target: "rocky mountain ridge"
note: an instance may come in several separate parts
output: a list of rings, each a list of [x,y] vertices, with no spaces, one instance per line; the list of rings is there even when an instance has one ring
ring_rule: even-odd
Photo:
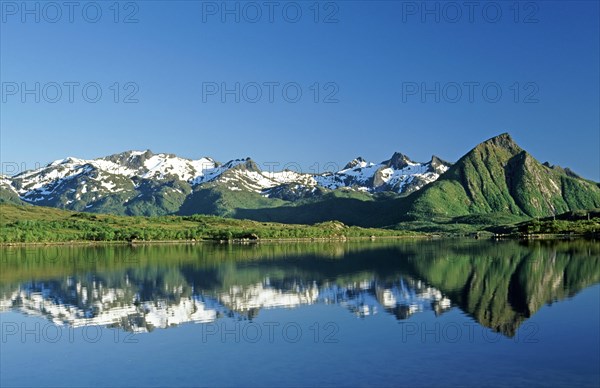
[[[264,171],[250,158],[231,160],[223,164],[207,157],[193,160],[162,153],[157,154],[147,151],[129,151],[91,160],[70,157],[54,161],[38,169],[23,172],[11,177],[3,176],[0,184],[5,197],[18,198],[26,203],[82,211],[91,211],[133,215],[174,214],[192,192],[208,186],[231,192],[241,192],[286,201],[295,201],[339,189],[368,193],[390,191],[400,195],[413,192],[434,181],[451,166],[437,157],[426,163],[413,162],[403,154],[396,153],[388,160],[378,163],[367,162],[361,158],[355,159],[338,172],[317,174],[305,173],[288,170],[274,172]]]

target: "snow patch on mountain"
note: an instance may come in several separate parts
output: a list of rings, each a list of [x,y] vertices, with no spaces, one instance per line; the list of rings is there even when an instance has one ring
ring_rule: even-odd
[[[16,190],[12,185],[12,181],[10,178],[10,177],[4,175],[0,175],[0,187],[3,189],[7,189],[13,192],[18,194]]]
[[[353,187],[357,190],[371,192],[387,190],[402,193],[406,191],[408,186],[417,179],[421,184],[413,187],[413,189],[419,189],[426,184],[435,181],[441,174],[447,170],[448,166],[444,165],[437,167],[433,165],[433,161],[426,163],[420,163],[414,162],[401,154],[395,154],[392,159],[377,164],[364,161],[362,158],[356,159],[346,165],[346,168],[336,173],[329,173],[315,176],[318,185],[333,190],[345,187]]]
[[[223,165],[208,157],[193,160],[162,153],[157,154],[147,151],[130,151],[90,160],[72,157],[56,160],[43,167],[18,174],[12,177],[2,177],[1,184],[14,190],[23,200],[53,206],[57,204],[48,202],[53,198],[63,204],[88,208],[89,201],[127,191],[123,201],[128,202],[142,191],[151,197],[160,190],[164,193],[183,194],[188,193],[195,187],[211,182],[233,191],[251,191],[263,196],[291,200],[318,195],[324,191],[344,188],[369,193],[391,191],[402,194],[421,189],[425,185],[434,181],[449,168],[449,164],[434,156],[429,163],[414,162],[402,153],[396,153],[388,160],[378,163],[369,162],[361,157],[352,160],[341,171],[316,174],[299,172],[290,170],[278,171],[263,171],[249,158],[231,160]],[[167,190],[171,185],[176,185],[175,189]]]
[[[43,196],[51,194],[64,183],[68,180],[88,174],[91,180],[99,182],[98,186],[112,193],[123,191],[113,180],[113,176],[125,178],[131,181],[136,178],[158,180],[177,179],[190,182],[196,180],[200,182],[218,176],[221,172],[215,161],[209,158],[202,158],[198,160],[190,160],[167,154],[153,154],[149,151],[129,151],[129,152],[91,160],[80,159],[72,157],[56,160],[43,167],[18,174],[8,180],[10,184],[23,199],[32,202],[44,200]],[[81,189],[81,194],[85,194],[89,190],[84,184]]]
[[[220,176],[225,172],[243,163],[245,161],[241,159],[231,161],[223,165],[219,165],[211,159],[203,158],[198,161],[200,166],[207,166],[207,168],[199,170],[199,174],[195,178],[190,180],[190,184],[194,186],[213,181]],[[212,166],[209,165],[212,161]],[[208,162],[201,162],[205,160]]]

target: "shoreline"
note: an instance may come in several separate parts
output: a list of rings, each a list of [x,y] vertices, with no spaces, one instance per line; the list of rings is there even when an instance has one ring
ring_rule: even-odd
[[[196,240],[147,240],[125,241],[90,241],[86,240],[72,241],[44,242],[12,242],[0,243],[0,248],[19,247],[26,247],[30,246],[37,247],[64,246],[105,246],[114,245],[123,246],[127,245],[131,246],[154,245],[185,245],[208,244],[250,245],[264,243],[304,243],[327,242],[344,242],[363,241],[428,239],[428,240],[451,239],[512,240],[530,241],[539,240],[592,240],[600,238],[600,236],[581,234],[540,234],[518,235],[494,235],[486,236],[458,235],[439,233],[432,233],[428,234],[424,234],[389,236],[332,237],[310,238],[275,238],[253,239],[213,240],[212,239]]]
[[[435,236],[422,234],[423,235],[385,236],[377,236],[343,237],[301,238],[275,238],[253,239],[211,240],[213,239],[195,240],[147,240],[125,241],[90,241],[86,240],[57,242],[20,242],[0,243],[0,247],[43,246],[81,246],[120,245],[129,245],[133,246],[148,245],[190,245],[211,243],[212,244],[235,244],[240,245],[259,244],[263,242],[271,243],[308,242],[306,243],[317,242],[336,242],[359,241],[375,241],[383,239],[391,240],[402,239],[425,239],[440,238]]]

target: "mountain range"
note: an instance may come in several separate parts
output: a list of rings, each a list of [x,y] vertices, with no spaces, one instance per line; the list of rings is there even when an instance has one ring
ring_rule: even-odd
[[[583,179],[570,170],[538,161],[514,142],[509,134],[501,134],[478,145],[453,164],[434,156],[426,163],[415,162],[402,153],[394,153],[390,159],[377,163],[368,162],[360,157],[350,161],[341,171],[315,174],[287,170],[276,172],[264,171],[250,158],[232,160],[222,164],[208,157],[195,160],[185,159],[172,154],[155,154],[150,151],[131,151],[91,160],[70,157],[9,177],[0,175],[0,202],[23,203],[81,211],[127,215],[208,214],[277,222],[310,223],[333,220],[359,226],[389,226],[408,221],[452,219],[459,217],[500,214],[524,218],[549,216],[568,211],[600,207],[600,187],[598,183]]]

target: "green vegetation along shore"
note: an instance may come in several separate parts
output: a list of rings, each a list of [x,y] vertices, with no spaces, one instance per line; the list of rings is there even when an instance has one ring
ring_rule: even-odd
[[[66,211],[47,207],[9,205],[0,205],[0,243],[46,243],[80,241],[114,241],[129,242],[133,241],[214,240],[298,239],[313,238],[336,239],[382,237],[407,237],[421,235],[415,232],[355,227],[350,227],[338,222],[326,222],[313,225],[297,225],[260,222],[201,215],[185,216],[165,216],[155,217],[119,216]]]
[[[487,220],[478,218],[461,220],[461,225],[452,222],[447,224],[431,222],[426,225],[395,225],[394,229],[365,228],[345,225],[341,222],[331,221],[309,225],[287,224],[234,219],[207,215],[146,217],[138,216],[120,216],[67,211],[53,208],[27,205],[23,206],[3,204],[0,208],[0,244],[31,243],[102,242],[122,242],[211,241],[328,239],[366,238],[379,237],[423,237],[433,235],[459,235],[498,236],[522,238],[541,237],[583,237],[600,238],[600,209],[569,212],[558,216],[517,222],[507,218],[505,225],[495,225]]]
[[[600,209],[592,209],[567,212],[553,217],[539,218],[509,225],[487,228],[491,231],[497,234],[508,235],[529,236],[542,235],[567,235],[591,237],[600,238]]]

